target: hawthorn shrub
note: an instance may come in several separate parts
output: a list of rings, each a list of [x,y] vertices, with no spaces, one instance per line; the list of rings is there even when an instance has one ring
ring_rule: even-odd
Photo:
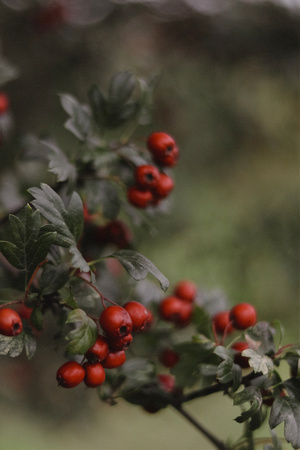
[[[164,131],[156,130],[143,137],[138,133],[141,127],[151,125],[153,98],[157,78],[141,79],[127,71],[115,74],[105,94],[96,84],[88,90],[86,102],[82,103],[71,94],[60,94],[61,105],[68,117],[64,126],[76,138],[78,145],[70,151],[61,147],[55,140],[32,138],[21,158],[40,158],[55,177],[54,185],[43,183],[28,190],[28,202],[19,211],[11,213],[2,220],[0,245],[2,269],[8,274],[8,285],[0,306],[0,354],[15,357],[25,352],[29,360],[34,357],[39,334],[43,332],[45,314],[50,311],[60,325],[60,350],[65,356],[65,363],[56,369],[58,388],[74,388],[83,383],[88,388],[94,388],[102,401],[115,406],[120,398],[154,414],[167,407],[174,408],[200,431],[218,449],[253,449],[257,442],[254,433],[267,420],[271,431],[271,438],[265,438],[265,450],[282,448],[282,440],[276,436],[274,429],[283,421],[286,441],[295,449],[300,448],[300,381],[299,366],[300,346],[296,344],[282,345],[283,330],[278,321],[271,323],[257,315],[254,306],[244,302],[224,308],[217,299],[207,298],[205,292],[192,280],[175,280],[169,292],[169,281],[150,259],[138,252],[135,232],[139,227],[150,228],[156,217],[170,212],[170,200],[176,187],[173,175],[173,167],[180,164],[180,151],[175,138]],[[226,442],[214,429],[208,430],[185,410],[184,404],[221,391],[242,409],[235,420],[243,425],[240,437],[231,436]],[[145,302],[138,287],[149,274],[153,276],[147,285],[147,299],[160,285],[162,297]],[[283,379],[279,370],[282,363],[290,367],[290,378]],[[1,92],[2,105],[1,114],[8,113],[9,99]],[[107,279],[113,288],[107,295]],[[1,141],[1,151],[5,151],[5,141]]]

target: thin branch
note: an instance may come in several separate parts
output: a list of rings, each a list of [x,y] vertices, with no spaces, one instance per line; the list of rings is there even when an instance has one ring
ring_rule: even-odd
[[[201,424],[180,405],[173,404],[172,406],[184,417],[195,427],[219,450],[228,450],[228,448],[224,443],[224,442],[220,440],[208,430]]]

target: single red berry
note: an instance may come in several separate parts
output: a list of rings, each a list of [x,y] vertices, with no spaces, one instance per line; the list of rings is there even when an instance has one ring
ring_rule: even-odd
[[[68,361],[59,368],[57,372],[56,378],[59,385],[66,388],[71,388],[76,386],[80,384],[83,380],[85,376],[85,370],[80,364],[75,361]]]
[[[109,352],[109,345],[107,339],[101,335],[98,335],[98,336],[95,342],[92,347],[89,348],[85,355],[88,360],[92,362],[100,362],[105,359]]]
[[[23,327],[22,321],[20,315],[15,311],[9,308],[1,308],[0,311],[0,334],[7,336],[11,336],[10,337],[19,335],[22,331]]]
[[[131,301],[124,304],[124,309],[127,311],[131,318],[133,326],[133,331],[136,332],[143,330],[148,323],[150,318],[149,317],[149,313],[146,307],[140,303],[136,301]]]
[[[192,304],[184,301],[175,296],[165,297],[160,303],[159,306],[159,311],[160,315],[164,320],[169,321],[177,325],[183,326],[188,324],[191,318],[193,309]]]
[[[106,236],[108,241],[116,245],[120,249],[128,247],[128,246],[132,239],[131,233],[129,229],[125,223],[120,220],[112,220],[105,226],[106,230]]]
[[[131,334],[126,334],[128,335],[119,338],[111,339],[109,341],[109,347],[110,351],[114,351],[114,352],[128,349],[132,342],[133,338]]]
[[[137,186],[141,188],[142,189],[147,189],[151,190],[156,187],[160,176],[159,170],[154,166],[152,165],[141,165],[136,168],[135,173],[135,179]]]
[[[130,316],[126,310],[122,307],[117,305],[113,305],[105,308],[101,314],[99,320],[100,320],[100,324],[102,328],[109,338],[119,338],[131,333],[132,329],[132,321]]]
[[[1,92],[0,93],[0,115],[3,114],[8,111],[9,105],[9,99],[7,95],[5,93]]]
[[[157,377],[158,380],[160,385],[163,389],[164,390],[168,392],[172,392],[175,388],[176,387],[175,382],[175,378],[173,375],[169,374],[158,374]]]
[[[105,380],[105,371],[103,367],[99,362],[97,363],[92,363],[86,362],[82,365],[85,371],[84,383],[89,387],[96,387],[102,384]]]
[[[179,354],[174,351],[174,350],[165,348],[159,355],[159,360],[164,367],[170,368],[174,367],[176,365],[180,358]]]
[[[122,351],[113,352],[109,352],[107,356],[103,362],[102,363],[103,367],[107,369],[112,369],[120,366],[124,364],[126,360],[126,355],[124,350],[120,350]]]
[[[248,303],[241,303],[236,305],[230,310],[230,311],[229,315],[230,319],[233,323],[232,322],[233,327],[239,330],[243,330],[254,325],[255,324],[257,320],[256,311],[254,307],[250,304]]]
[[[137,187],[134,186],[129,188],[127,194],[129,203],[136,207],[141,208],[143,208],[142,209],[147,207],[152,203],[153,199],[153,195],[151,191],[149,190],[142,190]]]
[[[152,189],[155,199],[159,200],[167,197],[173,189],[174,187],[174,182],[171,177],[164,173],[160,173],[156,186]]]
[[[242,368],[247,368],[249,367],[249,363],[248,362],[249,358],[245,356],[242,356],[241,353],[245,350],[249,348],[249,346],[247,342],[239,341],[240,342],[236,342],[232,345],[232,349],[236,351],[234,358],[234,362]]]
[[[179,154],[179,151],[175,141],[171,136],[166,133],[162,132],[155,132],[150,135],[147,140],[147,146],[153,157],[156,162],[163,166],[168,167],[173,167],[177,162]]]
[[[181,280],[175,287],[174,292],[175,296],[179,297],[182,300],[192,303],[195,299],[197,292],[197,288],[196,284],[188,280]]]
[[[225,330],[225,328],[228,334],[232,333],[234,329],[231,323],[230,322],[229,311],[225,310],[227,311],[221,311],[215,314],[212,319],[215,327],[216,332],[219,334],[223,334]]]

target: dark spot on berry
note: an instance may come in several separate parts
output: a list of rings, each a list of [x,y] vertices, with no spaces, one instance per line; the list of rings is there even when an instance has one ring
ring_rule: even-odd
[[[127,326],[121,326],[119,332],[120,336],[125,336],[127,332]]]

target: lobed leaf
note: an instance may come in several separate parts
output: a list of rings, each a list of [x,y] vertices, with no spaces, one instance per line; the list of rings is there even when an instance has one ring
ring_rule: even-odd
[[[272,404],[269,420],[269,425],[272,430],[280,424],[280,423],[284,422],[284,434],[286,439],[293,447],[296,450],[300,448],[300,403],[297,399],[289,397],[279,397],[281,396],[275,398],[273,405]]]
[[[242,356],[248,357],[249,358],[248,362],[249,366],[253,368],[254,372],[260,372],[264,375],[266,375],[273,370],[274,365],[272,359],[266,355],[263,355],[252,349],[247,349],[242,352]]]

